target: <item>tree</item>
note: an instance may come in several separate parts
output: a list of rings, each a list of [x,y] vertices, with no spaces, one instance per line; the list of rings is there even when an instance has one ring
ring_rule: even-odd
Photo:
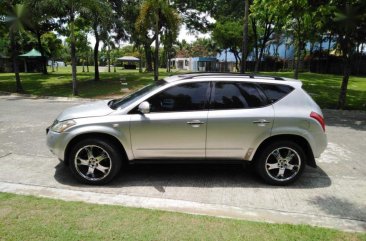
[[[286,22],[284,28],[292,35],[295,46],[295,61],[294,78],[297,79],[299,78],[299,71],[303,56],[302,55],[310,35],[314,33],[311,32],[312,28],[311,27],[315,22],[315,18],[316,12],[311,10],[311,6],[307,0],[295,0],[291,1],[288,1],[284,3],[280,2],[276,3],[284,6],[287,17]]]
[[[28,15],[27,22],[28,20],[27,30],[34,34],[37,40],[38,48],[42,56],[43,67],[42,70],[43,74],[47,74],[47,60],[43,46],[42,41],[42,35],[51,31],[57,28],[57,23],[53,17],[52,9],[50,9],[46,1],[40,0],[23,0],[24,4],[28,11],[32,13]]]
[[[228,50],[234,54],[236,62],[236,67],[237,71],[240,71],[239,64],[242,60],[240,56],[243,39],[243,30],[241,22],[228,20],[223,22],[217,21],[213,30],[212,35],[214,40],[222,50]]]
[[[99,46],[101,39],[102,41],[101,35],[108,35],[108,33],[112,28],[114,22],[117,21],[114,17],[111,7],[107,1],[96,1],[96,3],[93,7],[89,8],[85,11],[82,12],[82,16],[86,19],[90,20],[90,24],[95,38],[94,51],[93,49],[94,56],[93,54],[94,60],[94,80],[96,81],[100,80],[99,69],[99,62],[98,64],[99,56]]]
[[[78,95],[77,81],[76,66],[77,62],[76,51],[75,23],[77,16],[83,15],[91,12],[95,13],[94,17],[97,17],[100,9],[102,11],[105,5],[103,1],[97,0],[61,0],[57,1],[49,0],[42,0],[46,1],[50,8],[56,13],[60,23],[66,25],[68,29],[61,29],[61,32],[65,33],[69,36],[70,42],[70,48],[72,71],[72,84],[73,88],[72,93],[74,95]]]
[[[107,54],[107,60],[108,68],[108,72],[111,72],[111,67],[110,69],[111,63],[111,49],[114,49],[115,47],[115,43],[114,36],[107,34],[109,35],[103,36],[103,37],[104,48],[106,48]]]
[[[330,25],[331,30],[336,37],[337,43],[342,54],[343,62],[343,77],[339,95],[338,106],[339,110],[345,108],[349,77],[350,75],[353,56],[359,46],[356,44],[366,40],[366,15],[365,11],[366,7],[366,2],[362,0],[333,0],[331,3],[335,10],[333,15],[330,19]]]
[[[19,73],[19,67],[17,62],[18,56],[18,48],[16,40],[18,34],[24,30],[24,24],[26,21],[26,17],[27,13],[24,5],[16,3],[16,1],[10,1],[10,0],[0,4],[1,9],[0,11],[8,15],[8,19],[7,23],[9,27],[9,36],[11,48],[11,54],[13,69],[15,75],[16,83],[16,92],[20,93],[24,91],[21,81]]]
[[[47,33],[46,33],[41,36],[42,47],[44,50],[45,55],[49,57],[52,61],[52,72],[54,72],[54,60],[59,57],[63,49],[62,42],[61,40],[57,38],[56,34],[52,33],[54,32],[49,32]]]
[[[154,80],[157,81],[159,77],[158,69],[159,67],[159,36],[160,32],[163,28],[172,31],[178,31],[180,18],[178,14],[169,4],[167,0],[145,0],[141,6],[139,15],[136,22],[136,28],[140,35],[144,36],[148,36],[149,31],[153,31],[153,38],[155,42],[154,67]]]
[[[256,61],[255,64],[254,72],[258,72],[265,48],[271,39],[275,32],[279,33],[283,31],[282,28],[285,17],[283,5],[275,1],[269,0],[254,0],[250,7],[251,12],[250,17],[254,40],[255,58]],[[276,36],[280,36],[278,33]]]

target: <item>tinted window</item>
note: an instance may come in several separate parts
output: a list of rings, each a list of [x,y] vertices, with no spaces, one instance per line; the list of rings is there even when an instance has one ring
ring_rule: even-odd
[[[183,84],[176,86],[170,88],[159,93],[152,97],[148,101],[151,106],[151,112],[159,112],[182,111],[192,111],[205,109],[207,92],[208,88],[208,82],[203,83],[191,83]]]
[[[153,90],[166,84],[167,83],[163,80],[158,80],[160,81],[155,82],[152,84],[148,85],[133,93],[120,99],[115,99],[109,102],[108,105],[113,109],[117,109],[118,107],[123,108],[127,106],[139,98]]]
[[[260,84],[265,94],[271,103],[275,102],[282,98],[288,94],[293,90],[293,87],[285,85],[267,84]]]
[[[232,82],[217,82],[215,85],[214,95],[212,99],[212,109],[230,109],[251,108],[255,108],[263,106],[267,104],[264,95],[260,91],[255,84],[248,83]]]

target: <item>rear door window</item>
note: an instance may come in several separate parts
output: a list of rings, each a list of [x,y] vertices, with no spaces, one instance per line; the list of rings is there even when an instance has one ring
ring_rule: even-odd
[[[294,88],[290,86],[285,85],[269,84],[259,84],[263,90],[269,101],[272,103],[276,102],[281,99],[287,95],[291,92],[292,92]]]
[[[236,82],[216,82],[215,84],[214,91],[211,98],[211,109],[217,110],[230,109],[258,108],[267,105],[267,101],[264,95],[261,91],[256,84],[252,83]]]

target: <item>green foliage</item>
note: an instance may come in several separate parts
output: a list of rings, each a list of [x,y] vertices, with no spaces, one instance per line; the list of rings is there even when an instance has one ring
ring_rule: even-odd
[[[58,39],[56,34],[52,32],[50,32],[43,34],[41,37],[42,45],[45,51],[46,55],[47,56],[54,59],[59,57],[63,49],[62,41],[59,38]]]
[[[159,35],[162,28],[167,29],[171,32],[173,36],[177,37],[179,30],[180,18],[176,10],[171,7],[166,0],[147,0],[142,3],[140,8],[140,12],[138,17],[136,21],[135,27],[137,31],[141,35],[148,35],[149,31],[157,32],[155,26],[157,20],[158,22],[158,27]]]
[[[217,21],[213,30],[212,35],[213,40],[223,49],[229,49],[232,51],[240,52],[241,50],[240,49],[242,44],[243,34],[243,28],[241,23],[237,21],[229,20],[222,22],[221,21]]]

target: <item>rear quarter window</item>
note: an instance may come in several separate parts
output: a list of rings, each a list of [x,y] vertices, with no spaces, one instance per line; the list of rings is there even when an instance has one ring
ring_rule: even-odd
[[[287,95],[294,90],[294,88],[290,86],[286,85],[270,84],[259,84],[262,89],[270,102],[271,103],[277,102],[279,100],[283,98]]]

